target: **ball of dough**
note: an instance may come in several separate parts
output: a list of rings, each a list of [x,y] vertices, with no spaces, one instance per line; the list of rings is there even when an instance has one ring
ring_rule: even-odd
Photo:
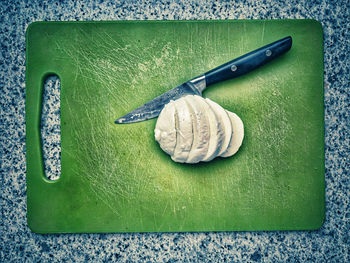
[[[244,130],[243,123],[237,115],[224,109],[218,104],[209,99],[205,99],[196,95],[187,95],[165,105],[158,118],[155,129],[155,138],[165,152],[170,155],[175,162],[186,163],[197,163],[201,161],[209,161],[218,156],[225,157],[231,156],[237,152],[242,143],[244,135]]]

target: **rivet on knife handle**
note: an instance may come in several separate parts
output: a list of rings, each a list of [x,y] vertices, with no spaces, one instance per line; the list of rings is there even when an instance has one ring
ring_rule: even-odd
[[[288,51],[292,45],[292,38],[289,36],[272,43],[262,47],[247,54],[235,59],[220,66],[204,74],[205,76],[207,86],[229,79],[235,78],[251,71],[265,64]]]

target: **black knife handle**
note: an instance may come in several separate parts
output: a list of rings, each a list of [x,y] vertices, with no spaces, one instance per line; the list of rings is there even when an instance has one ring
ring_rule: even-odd
[[[242,56],[224,64],[205,73],[206,85],[207,86],[229,79],[235,78],[251,71],[265,64],[288,51],[292,45],[292,38],[289,36],[284,38],[260,48]]]

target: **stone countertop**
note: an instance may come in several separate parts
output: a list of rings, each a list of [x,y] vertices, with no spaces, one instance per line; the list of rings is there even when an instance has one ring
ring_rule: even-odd
[[[1,208],[0,227],[0,262],[65,261],[181,261],[220,261],[306,262],[349,262],[350,226],[350,177],[350,119],[349,115],[350,97],[350,66],[350,32],[349,15],[350,5],[349,1],[270,1],[260,0],[258,1],[221,2],[209,1],[131,1],[105,2],[51,1],[44,3],[21,1],[1,1],[0,6],[1,15],[0,26],[1,44],[0,77],[1,172],[0,183]],[[62,21],[161,19],[174,20],[193,19],[294,19],[314,18],[322,23],[324,32],[325,110],[326,198],[326,216],[324,225],[317,231],[236,232],[166,233],[95,234],[38,235],[29,230],[26,220],[25,109],[25,31],[30,22],[51,20]]]

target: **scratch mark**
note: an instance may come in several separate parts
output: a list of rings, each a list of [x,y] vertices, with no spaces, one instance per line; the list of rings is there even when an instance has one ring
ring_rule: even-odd
[[[265,27],[266,22],[264,20],[263,22],[262,35],[261,40],[262,45],[264,42]]]

